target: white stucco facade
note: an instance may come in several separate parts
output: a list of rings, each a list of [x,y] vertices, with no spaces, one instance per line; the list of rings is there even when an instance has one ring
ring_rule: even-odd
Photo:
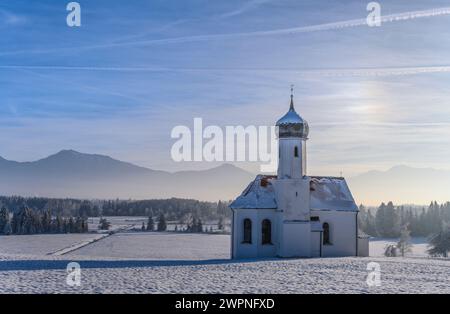
[[[365,256],[368,252],[368,242],[358,236],[358,228],[357,221],[358,209],[344,178],[308,176],[306,166],[306,143],[309,130],[308,124],[294,111],[292,94],[290,109],[277,123],[279,130],[279,163],[277,176],[258,175],[230,206],[233,212],[231,253],[233,258],[288,257],[316,257]]]

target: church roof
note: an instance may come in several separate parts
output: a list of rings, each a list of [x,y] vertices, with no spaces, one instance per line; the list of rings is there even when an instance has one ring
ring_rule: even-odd
[[[237,199],[230,204],[231,209],[276,209],[277,207],[275,196],[275,192],[270,180],[276,177],[270,176],[258,175],[248,186]]]
[[[359,210],[346,183],[345,178],[335,177],[315,177],[310,177],[311,181],[310,186],[310,206],[312,210],[325,210],[348,211],[357,211]],[[274,187],[270,181],[277,178],[274,176],[270,176],[258,175],[235,201],[229,206],[233,209],[278,209]]]
[[[295,110],[294,107],[293,95],[291,93],[291,98],[289,111],[281,118],[277,121],[276,126],[288,125],[295,124],[301,124],[306,123]]]
[[[304,121],[298,114],[292,106],[287,113],[281,118],[277,121],[276,126],[278,126],[290,124],[302,124],[305,122]]]
[[[349,211],[357,211],[359,210],[356,204],[344,178],[338,177],[319,177],[315,176],[311,178],[310,206],[312,210],[326,210]]]

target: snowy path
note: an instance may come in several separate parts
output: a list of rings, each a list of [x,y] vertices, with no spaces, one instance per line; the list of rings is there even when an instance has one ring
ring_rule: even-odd
[[[106,233],[104,234],[98,235],[97,237],[73,244],[68,247],[63,248],[58,250],[54,252],[48,253],[48,255],[59,256],[67,254],[77,250],[88,245],[110,236],[111,235]]]

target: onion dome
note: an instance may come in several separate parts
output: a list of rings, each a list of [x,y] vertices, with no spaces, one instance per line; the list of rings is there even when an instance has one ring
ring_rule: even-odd
[[[280,119],[277,121],[276,125],[278,128],[278,136],[281,138],[293,137],[307,139],[309,132],[309,127],[307,122],[302,118],[298,115],[294,108],[293,95],[291,92],[291,97],[290,108],[288,112]]]

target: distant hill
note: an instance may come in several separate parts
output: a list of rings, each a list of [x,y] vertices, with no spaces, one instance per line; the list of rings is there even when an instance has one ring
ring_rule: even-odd
[[[372,205],[379,205],[381,201],[387,201],[391,200],[398,204],[427,204],[433,200],[440,202],[450,201],[450,171],[446,170],[440,170],[429,168],[415,168],[401,165],[393,167],[386,171],[372,171],[347,179],[348,183],[357,202]]]
[[[208,170],[198,171],[186,171],[173,173],[153,170],[117,160],[104,155],[86,154],[70,150],[64,150],[58,153],[34,162],[17,162],[4,159],[0,157],[0,194],[6,195],[85,198],[108,198],[137,199],[178,197],[214,201],[231,199],[239,195],[254,175],[233,165],[226,164]]]

